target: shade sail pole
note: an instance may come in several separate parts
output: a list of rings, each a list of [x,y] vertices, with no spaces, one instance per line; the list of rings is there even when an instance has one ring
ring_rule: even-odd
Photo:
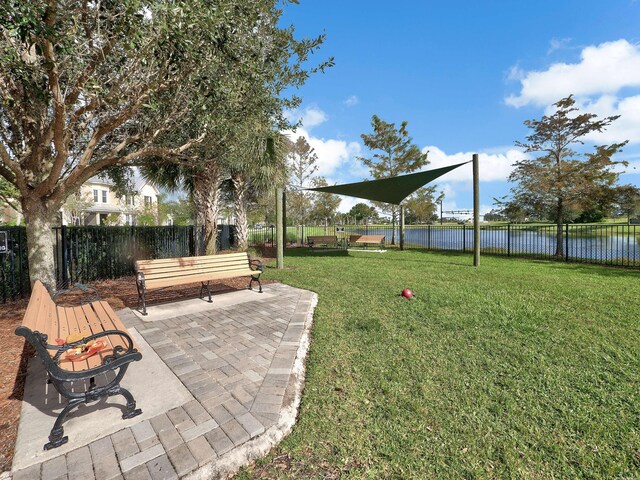
[[[474,266],[479,266],[480,260],[480,236],[479,213],[480,206],[479,183],[479,158],[478,154],[473,154],[472,160],[473,170],[473,216],[474,238],[473,244],[474,258]]]
[[[404,250],[405,234],[405,208],[403,204],[401,204],[400,207],[400,251]]]
[[[283,188],[276,188],[276,235],[277,269],[284,269],[284,251],[283,210]]]

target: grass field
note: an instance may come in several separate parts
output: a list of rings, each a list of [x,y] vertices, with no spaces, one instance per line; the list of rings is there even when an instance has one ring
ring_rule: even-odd
[[[299,418],[292,434],[269,456],[241,473],[239,478],[581,478],[639,478],[640,463],[640,271],[556,263],[483,257],[480,269],[471,267],[471,256],[417,251],[373,253],[287,251],[286,270],[267,269],[264,276],[319,293],[307,369],[307,378]],[[398,296],[403,287],[412,288],[417,296],[409,301]]]

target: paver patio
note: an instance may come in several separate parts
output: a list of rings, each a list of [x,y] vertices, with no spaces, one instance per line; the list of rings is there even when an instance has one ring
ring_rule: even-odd
[[[14,479],[113,479],[217,478],[224,476],[266,452],[290,430],[294,422],[304,375],[304,365],[316,296],[311,292],[279,284],[269,284],[262,295],[249,291],[217,295],[212,304],[191,300],[177,304],[149,309],[150,315],[143,319],[128,308],[117,313],[133,335],[139,334],[143,359],[136,364],[142,374],[138,384],[123,383],[136,397],[144,415],[127,421],[119,420],[119,409],[111,407],[99,412],[87,408],[76,415],[71,414],[64,428],[70,443],[46,453],[41,450],[46,440],[40,433],[35,447],[29,422],[41,422],[44,414],[46,427],[50,428],[53,422],[52,411],[41,413],[47,407],[40,406],[36,409],[28,401],[26,392],[12,475]],[[186,402],[144,416],[146,405],[139,399],[151,393],[157,399],[182,399]],[[152,383],[162,369],[166,370],[163,389]],[[42,389],[43,378],[28,378],[27,382],[38,382],[30,388]],[[88,428],[95,438],[85,441]],[[118,420],[106,420],[106,414],[115,415]],[[32,364],[40,360],[31,359],[29,369],[31,377]],[[114,403],[123,401],[114,396]]]

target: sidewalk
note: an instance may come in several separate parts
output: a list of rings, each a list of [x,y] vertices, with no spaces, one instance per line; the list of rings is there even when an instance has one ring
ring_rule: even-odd
[[[294,422],[304,378],[304,365],[316,294],[280,284],[265,285],[263,294],[247,290],[216,295],[212,305],[199,299],[150,307],[148,317],[141,317],[128,308],[117,312],[140,347],[144,359],[132,364],[122,383],[135,397],[144,415],[122,421],[120,409],[111,405],[123,402],[119,396],[79,409],[63,424],[69,443],[46,453],[42,448],[59,407],[56,392],[45,392],[44,374],[38,360],[30,362],[12,473],[14,479],[135,479],[216,478],[223,477],[267,452],[289,432]]]

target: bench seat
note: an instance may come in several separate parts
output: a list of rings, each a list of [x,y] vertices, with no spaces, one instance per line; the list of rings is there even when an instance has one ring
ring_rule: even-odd
[[[70,401],[58,416],[49,436],[49,442],[43,447],[48,450],[62,445],[69,440],[64,435],[62,424],[67,414],[77,405],[94,401],[100,398],[119,394],[125,397],[127,404],[123,419],[131,418],[142,413],[137,407],[133,396],[119,385],[129,364],[142,358],[125,327],[108,303],[99,300],[72,307],[56,305],[47,289],[40,281],[35,281],[22,324],[16,330],[16,334],[24,337],[35,349],[47,372],[49,380],[60,394]],[[67,350],[89,343],[94,340],[100,340],[106,345],[95,354],[81,360],[72,361],[66,358],[65,354]],[[110,372],[115,373],[105,385],[97,386],[94,377]],[[72,387],[74,382],[84,382],[88,380],[90,385],[86,391]],[[70,343],[66,343],[71,335],[79,335],[80,339]]]
[[[349,242],[349,246],[354,245],[364,245],[366,249],[367,245],[376,245],[381,247],[379,248],[384,248],[385,235],[350,235]]]

